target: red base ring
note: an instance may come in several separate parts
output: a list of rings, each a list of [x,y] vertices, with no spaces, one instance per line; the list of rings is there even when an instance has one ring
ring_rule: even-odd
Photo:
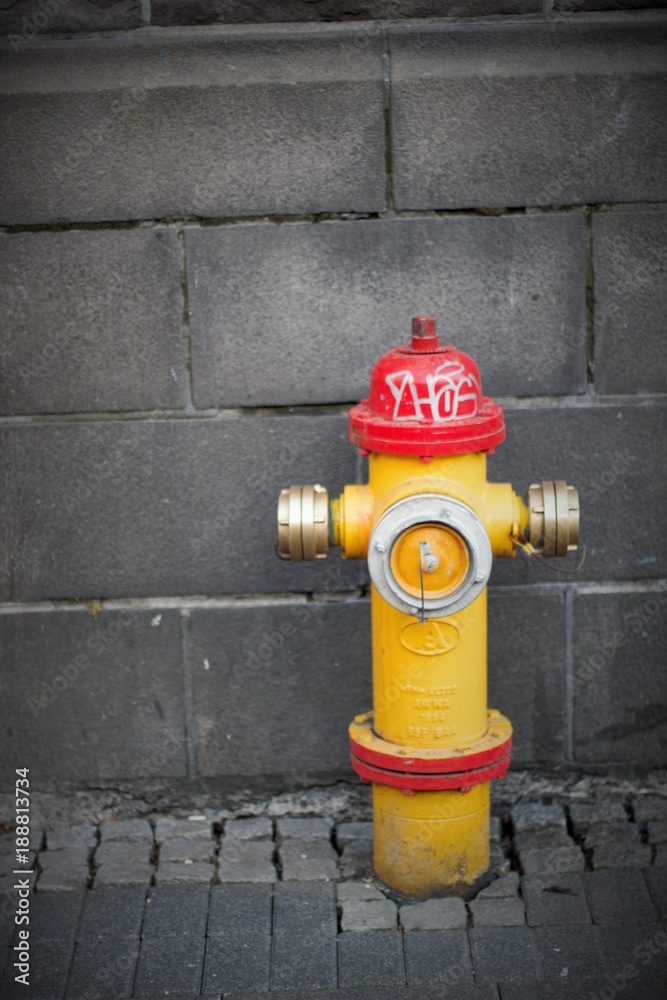
[[[458,789],[463,792],[467,791],[475,785],[503,777],[508,771],[510,760],[511,738],[505,745],[506,755],[501,759],[482,767],[461,772],[437,773],[401,772],[372,765],[351,754],[352,767],[363,781],[386,785],[409,791],[429,791]]]

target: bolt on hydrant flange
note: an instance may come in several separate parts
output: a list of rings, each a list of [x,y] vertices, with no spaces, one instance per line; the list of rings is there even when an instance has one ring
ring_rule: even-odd
[[[343,558],[367,558],[372,583],[373,711],[356,716],[349,729],[352,766],[362,780],[373,784],[374,864],[377,877],[398,894],[415,897],[468,891],[483,879],[489,867],[489,781],[507,774],[513,727],[499,712],[487,709],[486,594],[493,556],[515,556],[517,546],[555,557],[578,547],[579,507],[577,489],[559,480],[530,486],[527,506],[509,484],[486,482],[486,458],[505,437],[503,411],[482,394],[479,370],[471,358],[451,345],[439,345],[433,316],[418,316],[412,320],[412,341],[388,352],[373,368],[369,396],[349,412],[350,439],[369,459],[369,484],[346,486],[340,498],[330,500],[323,486],[294,486],[281,492],[278,511],[279,550],[282,558],[298,560],[326,557],[330,545],[341,546]]]

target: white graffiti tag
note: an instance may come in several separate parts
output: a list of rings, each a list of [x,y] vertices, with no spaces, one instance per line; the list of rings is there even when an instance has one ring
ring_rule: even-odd
[[[481,393],[481,387],[477,379],[459,361],[447,361],[426,377],[427,396],[420,398],[413,374],[410,370],[395,372],[386,376],[385,380],[395,400],[393,421],[420,421],[429,419],[440,423],[477,416]]]

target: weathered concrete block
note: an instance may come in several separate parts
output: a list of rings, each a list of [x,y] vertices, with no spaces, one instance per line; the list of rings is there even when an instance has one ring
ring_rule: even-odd
[[[224,837],[228,840],[271,840],[273,833],[272,821],[267,817],[250,817],[248,818],[226,820],[224,826]]]
[[[214,865],[207,861],[203,860],[198,861],[189,859],[165,860],[161,859],[155,877],[155,884],[159,885],[198,884],[209,884],[217,873]]]
[[[602,798],[592,802],[583,802],[571,801],[569,805],[569,811],[576,837],[582,837],[589,827],[596,824],[628,822],[628,814],[621,798]]]
[[[186,250],[192,320],[192,352],[195,400],[198,406],[279,405],[352,401],[367,397],[370,371],[379,356],[410,338],[410,318],[421,309],[435,313],[441,338],[470,353],[480,366],[485,394],[494,395],[528,395],[582,393],[586,387],[584,222],[579,212],[559,215],[338,221],[318,224],[224,226],[186,229]],[[516,360],[528,356],[531,362],[524,366]]]
[[[39,859],[40,866],[43,870],[39,877],[39,891],[52,891],[85,890],[88,882],[89,874],[86,851],[72,847],[53,852],[47,851],[41,853]]]
[[[334,879],[338,876],[337,856],[331,845],[321,839],[311,840],[287,839],[280,848],[280,858],[283,869],[282,875],[284,881],[296,880],[301,881],[308,881],[320,879]]]
[[[3,414],[91,412],[176,408],[185,405],[187,378],[185,347],[181,327],[182,309],[176,229],[152,229],[18,233],[0,235],[0,278],[4,287],[5,314],[0,342],[0,358],[6,385],[1,397]]]
[[[633,815],[637,823],[648,822],[652,820],[661,819],[667,820],[667,796],[648,793],[637,795],[632,801]],[[643,623],[646,628],[648,624],[645,620]],[[660,600],[663,600],[659,593]]]
[[[564,600],[562,594],[527,593],[518,600],[516,594],[506,594],[494,587],[489,596],[488,642],[489,646],[489,705],[507,715],[514,726],[512,758],[516,765],[538,762],[556,762],[562,760],[563,750],[565,625],[564,618]]]
[[[512,871],[495,880],[488,886],[478,893],[478,899],[487,899],[510,898],[514,897],[518,894],[519,886],[519,876],[516,871]]]
[[[665,39],[665,21],[659,18],[640,22],[630,20],[588,23],[573,19],[559,22],[556,34],[550,23],[455,26],[439,25],[391,26],[393,168],[396,206],[403,209],[456,208],[664,200],[667,195],[667,142],[659,124],[667,111],[667,83],[660,41]]]
[[[198,732],[198,767],[201,775],[300,775],[306,766],[310,774],[347,773],[349,766],[347,727],[360,706],[371,705],[370,634],[367,603],[352,601],[339,603],[197,610],[192,612],[193,693]]]
[[[203,816],[194,818],[180,819],[162,816],[158,816],[155,822],[155,839],[157,843],[162,844],[176,838],[180,841],[189,840],[208,845],[211,853],[215,847],[211,820]]]
[[[101,845],[96,852],[94,863],[97,870],[95,877],[95,885],[99,887],[104,886],[149,885],[155,869],[150,862],[151,849],[141,842],[119,841]]]
[[[223,840],[219,858],[219,878],[221,882],[271,882],[277,880],[277,874],[272,862],[273,848],[272,843],[265,841]]]
[[[341,929],[343,932],[352,931],[395,930],[397,925],[397,908],[395,903],[382,896],[376,900],[358,900],[350,899],[343,902],[342,907]]]
[[[451,897],[452,898],[433,899],[418,903],[402,906],[399,913],[400,923],[405,931],[450,930],[456,928],[466,928],[467,916],[465,904],[462,899]]]
[[[583,852],[576,845],[548,848],[528,848],[520,851],[519,858],[522,871],[526,876],[541,876],[548,879],[557,877],[562,873],[570,873],[583,871],[585,866],[585,860]]]
[[[3,779],[8,780],[14,776],[14,768],[29,758],[43,781],[91,781],[185,775],[183,684],[181,658],[180,617],[178,611],[164,611],[160,629],[151,626],[152,614],[146,611],[101,611],[94,618],[85,606],[72,611],[38,612],[0,616],[0,630],[6,666],[0,688],[7,718],[2,731]],[[141,820],[146,829],[146,843],[150,843],[150,825]]]
[[[667,392],[667,341],[664,335],[664,305],[667,298],[667,212],[657,210],[629,211],[596,214],[593,219],[595,318],[595,386],[598,391],[608,393]]]
[[[373,844],[371,840],[355,840],[346,844],[339,860],[340,871],[344,878],[368,878],[372,876],[373,864]]]
[[[499,927],[524,925],[526,921],[523,900],[516,898],[485,898],[473,900],[469,905],[475,927]]]
[[[103,843],[122,841],[142,842],[153,846],[153,831],[148,821],[143,819],[131,819],[129,820],[107,820],[101,825],[100,836]]]
[[[663,511],[667,483],[667,436],[664,431],[667,410],[661,405],[639,404],[624,406],[609,405],[532,408],[504,408],[508,437],[489,461],[489,479],[510,482],[523,497],[529,485],[544,479],[564,479],[579,489],[581,508],[581,545],[586,545],[586,558],[577,573],[576,580],[637,580],[667,576],[667,553],[641,518],[627,518],[627,510]],[[517,559],[495,559],[491,583],[555,582],[555,573],[519,552]],[[573,569],[581,563],[582,549],[557,562],[560,567]]]
[[[367,574],[364,561],[343,562],[335,551],[325,563],[295,564],[275,559],[278,490],[293,483],[324,482],[334,496],[357,477],[357,455],[347,440],[347,421],[343,415],[281,417],[103,422],[5,426],[0,432],[0,475],[6,483],[5,500],[0,511],[0,534],[6,541],[4,561],[0,563],[0,593],[13,600],[208,593],[354,589]],[[27,537],[23,524],[32,525]]]
[[[215,28],[165,35],[136,35],[129,39],[96,37],[74,47],[66,41],[24,45],[20,59],[7,60],[0,83],[4,126],[14,141],[7,144],[6,176],[13,181],[0,202],[0,218],[4,224],[165,218],[177,216],[221,217],[272,214],[382,211],[385,203],[384,127],[380,37],[372,38],[363,49],[354,45],[354,33],[338,27],[296,30],[289,28]]]
[[[336,824],[335,836],[337,845],[340,848],[359,840],[367,841],[372,840],[373,832],[373,826],[372,822],[357,822],[345,822]]]
[[[576,594],[574,606],[574,722],[575,758],[580,763],[598,761],[651,761],[655,768],[667,764],[667,682],[664,671],[667,589],[633,592]]]
[[[162,844],[160,848],[159,859],[160,864],[172,862],[186,862],[191,865],[195,862],[211,862],[216,846],[212,840],[203,840],[188,838],[170,838],[167,842]]]
[[[316,817],[294,818],[285,817],[277,820],[277,828],[279,836],[284,840],[292,838],[307,840],[322,840],[329,842],[333,825],[333,820],[323,817]]]
[[[523,897],[527,913],[527,923],[531,926],[546,924],[579,924],[592,922],[581,874],[571,873],[558,874],[554,873],[549,876],[536,875],[523,878],[521,884]]]

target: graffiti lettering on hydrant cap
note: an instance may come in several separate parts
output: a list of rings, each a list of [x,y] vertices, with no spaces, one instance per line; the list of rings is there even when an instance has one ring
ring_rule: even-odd
[[[438,422],[443,422],[476,416],[478,412],[478,402],[481,396],[481,387],[475,377],[458,361],[448,360],[437,368],[434,373],[426,375],[427,396],[420,399],[412,370],[393,372],[384,378],[395,400],[393,420],[400,421],[429,419]]]

